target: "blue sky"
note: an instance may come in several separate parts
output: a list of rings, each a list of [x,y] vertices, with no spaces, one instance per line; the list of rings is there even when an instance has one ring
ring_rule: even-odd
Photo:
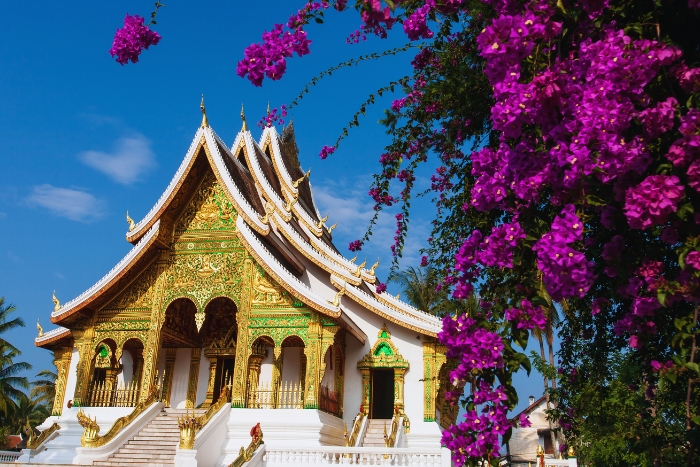
[[[359,26],[358,14],[329,12],[325,24],[308,26],[312,55],[288,60],[287,76],[258,89],[234,73],[246,45],[259,41],[262,31],[285,21],[304,1],[228,2],[167,0],[153,28],[163,36],[161,43],[142,54],[139,64],[120,66],[108,55],[115,30],[121,27],[125,13],[149,16],[153,1],[130,1],[6,2],[2,11],[6,20],[0,30],[0,127],[4,136],[0,151],[0,295],[17,306],[28,327],[7,336],[37,370],[52,367],[50,352],[33,347],[36,319],[40,318],[45,330],[51,329],[52,291],[65,303],[87,289],[117,263],[130,248],[124,237],[126,231],[125,210],[137,221],[153,206],[177,169],[201,121],[199,102],[204,93],[210,126],[230,145],[241,124],[239,113],[243,103],[250,127],[265,113],[268,101],[275,107],[292,101],[314,75],[340,62],[360,55],[405,44],[405,35],[398,29],[385,41],[370,37],[367,42],[347,46],[345,38]],[[292,111],[303,169],[312,168],[311,182],[322,213],[330,212],[329,225],[338,222],[334,235],[336,244],[346,254],[348,242],[361,236],[372,211],[367,191],[381,151],[389,139],[377,122],[394,97],[381,98],[330,159],[322,162],[317,156],[322,145],[331,145],[370,92],[410,73],[410,52],[340,71],[323,80]],[[412,231],[402,265],[417,265],[434,209],[424,202],[417,202],[411,224]],[[381,255],[380,277],[386,277],[394,228],[390,213],[383,216],[372,243],[361,252],[371,261]],[[517,378],[523,402],[530,393],[538,396],[543,388],[540,376]],[[417,180],[418,189],[429,187],[429,172]]]

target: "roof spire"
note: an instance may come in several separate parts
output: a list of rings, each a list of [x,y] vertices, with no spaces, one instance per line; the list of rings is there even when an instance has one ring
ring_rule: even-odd
[[[267,111],[267,115],[270,115],[271,111],[270,110],[270,103],[268,100]]]
[[[204,103],[204,96],[202,93],[202,98],[201,102],[200,107],[202,114],[202,119],[201,128],[205,128],[209,126]]]
[[[248,130],[244,112],[244,106],[242,103],[241,111],[240,115],[242,120],[242,127],[241,131],[246,131]]]

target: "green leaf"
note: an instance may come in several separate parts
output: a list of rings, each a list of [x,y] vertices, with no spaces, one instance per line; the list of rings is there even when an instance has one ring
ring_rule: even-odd
[[[325,21],[319,17],[317,17],[316,19],[315,17],[315,22],[319,24],[321,24]]]
[[[700,367],[698,363],[690,362],[689,362],[684,365],[684,366],[689,369],[694,371],[699,374],[700,374]]]
[[[700,425],[700,415],[696,416],[691,417],[691,421],[697,425]]]

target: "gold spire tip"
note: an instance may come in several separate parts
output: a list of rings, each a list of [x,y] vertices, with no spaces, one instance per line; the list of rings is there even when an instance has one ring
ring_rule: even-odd
[[[267,109],[267,115],[270,115],[271,112],[270,107],[270,103],[268,100]]]
[[[206,114],[206,111],[204,101],[204,96],[202,93],[202,99],[200,105],[200,109],[202,113],[202,119],[201,128],[205,128],[209,126],[208,121]]]
[[[243,103],[241,107],[241,111],[240,115],[242,120],[242,127],[241,131],[247,131],[247,127],[246,120],[244,112],[244,107]]]

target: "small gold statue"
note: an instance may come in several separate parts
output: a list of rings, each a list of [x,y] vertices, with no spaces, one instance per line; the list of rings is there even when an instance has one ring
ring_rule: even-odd
[[[54,289],[52,298],[54,305],[54,312],[58,311],[61,307],[60,301],[57,298],[55,294],[55,290]]]

